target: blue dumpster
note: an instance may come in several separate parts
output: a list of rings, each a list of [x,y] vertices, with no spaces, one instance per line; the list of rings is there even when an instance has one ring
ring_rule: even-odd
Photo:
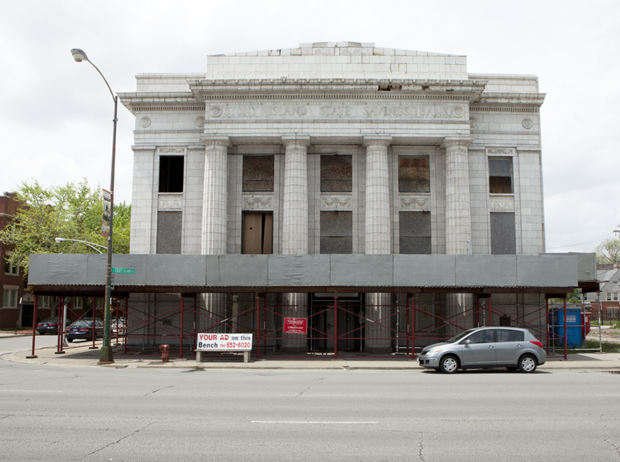
[[[567,342],[568,348],[576,348],[582,346],[582,322],[581,310],[577,308],[567,308],[566,311],[567,337]],[[564,310],[563,308],[550,314],[549,325],[550,332],[552,333],[552,344],[556,346],[563,347],[564,345]]]

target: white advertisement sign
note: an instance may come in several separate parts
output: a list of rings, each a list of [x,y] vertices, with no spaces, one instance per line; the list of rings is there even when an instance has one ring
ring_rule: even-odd
[[[250,351],[252,348],[252,334],[244,334],[240,333],[230,334],[213,334],[199,333],[197,340],[197,351]]]

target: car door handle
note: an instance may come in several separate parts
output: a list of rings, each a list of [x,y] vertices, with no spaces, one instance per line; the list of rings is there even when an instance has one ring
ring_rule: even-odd
[[[522,344],[517,344],[516,347],[518,348],[522,347]]]
[[[488,347],[489,349],[493,349],[494,347],[494,345],[489,345]]]

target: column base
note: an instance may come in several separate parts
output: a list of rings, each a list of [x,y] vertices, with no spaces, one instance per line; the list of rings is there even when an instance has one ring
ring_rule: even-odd
[[[364,348],[364,352],[370,354],[390,354],[394,351],[393,350],[391,346],[370,346],[366,345]]]
[[[101,349],[100,359],[98,363],[98,365],[102,365],[114,363],[113,356],[113,352],[111,347],[109,346],[102,346]]]

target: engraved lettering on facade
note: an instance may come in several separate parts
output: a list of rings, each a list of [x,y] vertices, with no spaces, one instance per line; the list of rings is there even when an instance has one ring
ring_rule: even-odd
[[[322,118],[375,119],[379,118],[394,119],[446,119],[461,118],[465,116],[465,108],[458,106],[453,106],[442,104],[369,104],[365,105],[343,104],[316,103],[308,105],[292,104],[287,105],[283,104],[249,105],[238,104],[221,106],[214,105],[209,108],[207,115],[211,118],[227,118],[231,119],[240,118]]]

